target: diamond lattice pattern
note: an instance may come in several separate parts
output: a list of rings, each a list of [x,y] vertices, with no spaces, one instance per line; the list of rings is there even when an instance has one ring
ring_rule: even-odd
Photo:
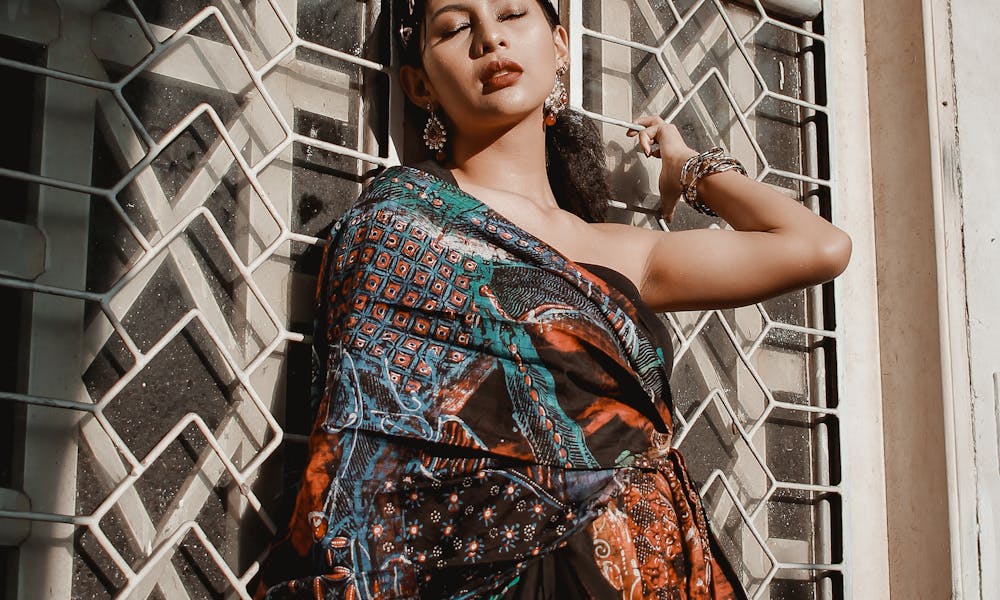
[[[3,267],[0,286],[32,311],[20,334],[50,369],[33,368],[23,387],[0,390],[9,411],[23,411],[26,427],[24,470],[63,456],[39,481],[30,508],[1,511],[0,517],[33,522],[32,536],[22,542],[21,561],[43,556],[54,581],[64,579],[73,598],[246,596],[270,535],[288,512],[301,466],[309,407],[284,398],[307,398],[312,290],[324,228],[345,210],[373,170],[397,162],[391,140],[388,12],[380,2],[187,0],[117,0],[87,11],[60,10],[55,3],[14,3],[7,16],[25,44],[50,44],[35,60],[0,57],[0,68],[33,81],[41,99],[35,110],[47,129],[40,142],[43,159],[21,169],[0,164],[0,178],[23,187],[34,201],[15,222],[53,239],[42,275]],[[824,598],[840,589],[837,462],[835,393],[830,387],[836,335],[823,293],[808,290],[742,309],[663,315],[675,340],[676,441],[688,457],[724,545],[752,596],[759,598]],[[655,172],[639,162],[623,128],[643,114],[659,113],[679,125],[692,146],[725,145],[749,166],[753,175],[828,215],[829,167],[823,162],[826,110],[821,92],[823,38],[814,22],[791,22],[753,2],[634,0],[606,2],[570,2],[584,25],[571,32],[579,59],[574,69],[573,103],[603,123],[615,191],[618,218],[648,227],[666,227],[655,218]],[[73,540],[71,553],[33,546],[45,536]],[[681,228],[724,225],[684,211],[677,218]],[[76,235],[60,237],[59,219],[71,219]],[[63,20],[58,41],[48,40],[58,19]],[[22,578],[22,597],[33,592]]]

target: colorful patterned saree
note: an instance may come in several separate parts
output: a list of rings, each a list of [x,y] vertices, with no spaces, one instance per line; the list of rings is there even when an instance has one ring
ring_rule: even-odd
[[[711,538],[698,495],[677,452],[670,449],[669,344],[651,333],[634,301],[591,271],[573,262],[444,179],[410,167],[393,167],[380,174],[331,232],[318,292],[321,310],[316,341],[318,407],[309,447],[309,461],[287,534],[275,546],[261,576],[267,598],[449,598],[642,598],[699,599],[744,597]]]

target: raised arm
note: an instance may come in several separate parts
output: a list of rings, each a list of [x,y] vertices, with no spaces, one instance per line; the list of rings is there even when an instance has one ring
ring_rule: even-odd
[[[664,311],[718,308],[746,305],[793,290],[829,281],[845,269],[851,253],[851,242],[847,234],[800,204],[765,185],[732,171],[705,176],[697,186],[697,198],[716,212],[732,226],[733,230],[704,229],[664,233],[645,230],[630,241],[628,253],[642,261],[640,290],[645,301],[656,310]],[[647,154],[662,159],[659,183],[663,214],[669,223],[681,193],[680,170],[686,160],[697,153],[685,144],[675,126],[665,123],[658,117],[647,117],[638,122],[647,129],[630,134],[638,136],[639,145]],[[659,149],[652,149],[653,140]]]

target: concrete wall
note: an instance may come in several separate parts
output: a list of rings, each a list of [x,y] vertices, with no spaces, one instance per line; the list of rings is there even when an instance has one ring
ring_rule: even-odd
[[[1000,194],[1000,107],[997,102],[996,86],[1000,78],[1000,65],[995,61],[1000,45],[1000,5],[994,0],[968,0],[952,3],[952,29],[955,90],[959,147],[958,167],[960,175],[964,231],[964,245],[973,426],[975,438],[975,462],[977,502],[975,528],[978,532],[979,565],[966,565],[967,569],[979,568],[979,598],[994,597],[1000,587],[1000,578],[997,567],[1000,563],[1000,503],[1000,463],[997,450],[1000,419],[997,394],[1000,387],[1000,299],[1000,204],[997,199]]]
[[[909,0],[866,0],[865,5],[876,245],[884,439],[891,596],[897,598],[937,600],[950,597],[951,588],[945,441],[941,395],[942,384],[933,197],[930,174],[931,160],[922,15]]]

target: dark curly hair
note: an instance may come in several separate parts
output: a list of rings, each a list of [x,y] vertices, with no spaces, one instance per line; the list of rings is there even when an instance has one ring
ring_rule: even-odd
[[[546,154],[548,179],[559,206],[589,222],[604,222],[607,217],[608,201],[611,197],[603,144],[599,130],[592,119],[569,108],[560,112],[554,125],[546,127]],[[400,57],[403,64],[421,68],[422,64],[425,0],[397,0],[394,7],[396,31],[400,33]],[[552,28],[559,24],[558,15],[548,0],[537,0]],[[406,99],[406,118],[414,123],[426,118],[423,110]]]

